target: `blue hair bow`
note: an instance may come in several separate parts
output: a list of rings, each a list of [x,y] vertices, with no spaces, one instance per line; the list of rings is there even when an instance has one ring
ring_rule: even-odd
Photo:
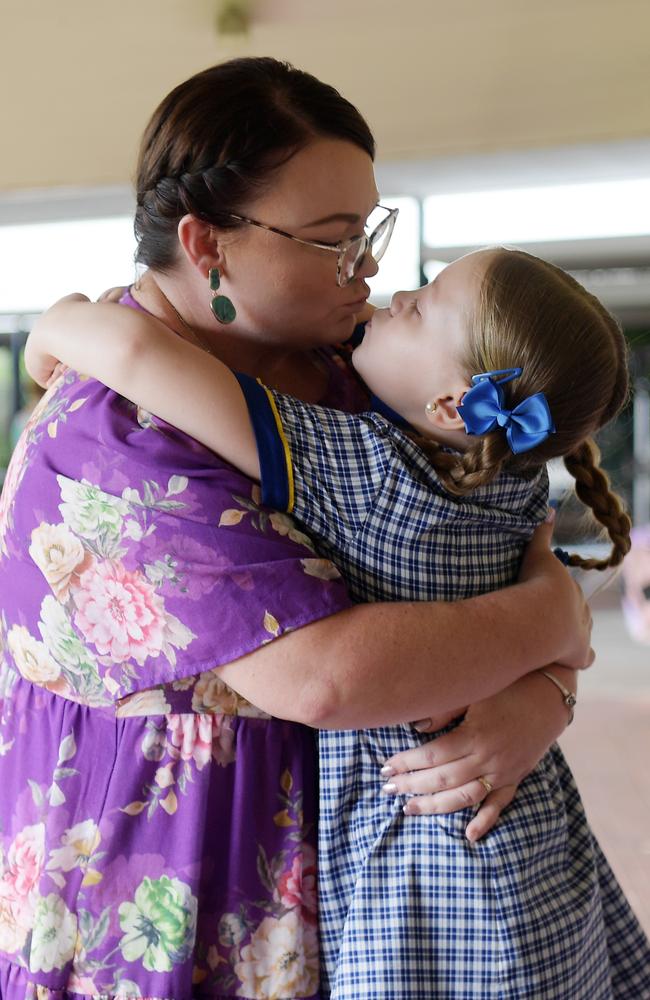
[[[505,428],[508,444],[514,454],[520,454],[534,448],[556,430],[545,395],[540,392],[528,397],[511,410],[504,406],[503,384],[521,375],[521,367],[478,374],[472,377],[472,387],[464,396],[457,410],[463,421],[467,433],[471,435],[483,435],[498,427]]]

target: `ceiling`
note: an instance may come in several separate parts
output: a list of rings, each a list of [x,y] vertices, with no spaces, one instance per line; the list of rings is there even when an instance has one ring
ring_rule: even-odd
[[[326,0],[250,0],[251,28],[245,36],[222,36],[216,30],[217,13],[225,0],[118,0],[99,5],[83,0],[2,0],[0,12],[3,45],[0,61],[0,192],[55,185],[128,184],[139,137],[150,113],[171,86],[203,67],[236,55],[268,54],[289,60],[332,83],[361,108],[376,133],[381,160],[413,160],[462,154],[529,149],[650,138],[650,4],[645,0],[489,0]]]
[[[180,80],[212,63],[238,55],[268,54],[289,60],[336,85],[363,110],[378,137],[378,176],[383,193],[431,193],[650,175],[650,4],[645,0],[489,0],[327,0],[250,0],[251,25],[247,35],[220,36],[215,27],[222,0],[117,0],[103,5],[73,0],[44,5],[41,0],[2,0],[0,13],[3,44],[0,62],[0,224],[132,212],[130,182],[140,133],[159,99]],[[587,271],[632,324],[650,324],[650,236],[615,240],[587,240],[530,246],[566,266]],[[442,260],[458,254],[461,248],[437,247],[434,255]]]

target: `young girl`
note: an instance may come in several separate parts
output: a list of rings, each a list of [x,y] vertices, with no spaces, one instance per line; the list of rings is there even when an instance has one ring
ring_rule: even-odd
[[[201,342],[178,313],[179,323],[195,347],[146,314],[73,296],[57,304],[37,324],[26,346],[28,368],[39,383],[46,382],[58,360],[87,373],[201,441],[261,483],[264,503],[292,514],[306,527],[321,553],[335,561],[356,600],[455,600],[507,585],[515,579],[524,544],[547,510],[546,460],[561,455],[576,480],[576,492],[610,534],[612,549],[606,560],[570,560],[596,569],[619,563],[629,548],[629,520],[600,467],[590,436],[617,413],[627,397],[626,347],[621,330],[597,300],[559,269],[521,252],[498,249],[472,253],[449,266],[427,287],[394,295],[389,309],[376,310],[351,360],[376,400],[368,412],[355,416],[301,403],[233,372],[198,348]],[[509,811],[484,841],[472,845],[463,834],[469,811],[451,816],[405,818],[417,810],[417,799],[401,800],[390,780],[379,793],[377,773],[388,757],[421,742],[413,726],[390,726],[372,730],[321,732],[320,908],[326,984],[335,998],[452,998],[527,997],[571,1000],[650,996],[650,949],[589,829],[572,776],[556,746],[523,783]],[[572,711],[572,696],[550,671],[545,674]]]

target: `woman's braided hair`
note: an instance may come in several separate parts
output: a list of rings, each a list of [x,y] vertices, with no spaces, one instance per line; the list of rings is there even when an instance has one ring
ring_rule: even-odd
[[[543,463],[560,456],[574,479],[576,495],[606,530],[613,544],[609,557],[599,560],[572,555],[569,564],[599,569],[619,564],[629,550],[631,523],[620,498],[611,490],[609,480],[599,465],[600,452],[591,437],[624,407],[629,393],[626,340],[620,326],[598,299],[560,268],[524,252],[499,248],[493,250],[482,282],[478,307],[470,320],[469,348],[461,363],[469,381],[473,374],[518,366],[523,369],[522,376],[503,385],[506,406],[511,409],[536,391],[545,393],[557,432],[530,451],[514,456],[501,429],[479,437],[468,437],[468,448],[463,454],[451,453],[428,441],[426,450],[447,489],[462,495],[490,482],[502,469],[533,476]]]
[[[160,271],[171,268],[178,258],[177,226],[183,215],[191,214],[222,229],[240,226],[228,213],[245,214],[244,207],[269,186],[276,170],[315,137],[330,137],[352,142],[374,158],[375,146],[371,131],[360,113],[332,87],[282,61],[267,57],[234,59],[205,70],[179,85],[165,98],[154,113],[143,136],[137,165],[135,231],[138,246],[136,260]]]

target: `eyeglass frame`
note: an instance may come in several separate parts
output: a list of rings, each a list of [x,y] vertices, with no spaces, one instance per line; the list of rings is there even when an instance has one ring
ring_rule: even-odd
[[[365,234],[361,236],[351,237],[334,244],[328,244],[317,241],[304,239],[271,225],[232,213],[223,213],[228,217],[236,220],[282,236],[298,243],[338,253],[337,268],[337,284],[341,287],[345,287],[353,281],[368,251],[372,248],[373,239],[381,228],[390,225],[390,230],[386,244],[382,253],[382,257],[390,241],[397,217],[399,213],[399,208],[391,208],[379,204],[374,208],[380,208],[388,212],[387,216],[379,222],[370,235]],[[355,242],[361,243],[366,242],[365,248],[360,252],[355,265],[355,271],[345,284],[341,284],[342,267],[345,255]]]

